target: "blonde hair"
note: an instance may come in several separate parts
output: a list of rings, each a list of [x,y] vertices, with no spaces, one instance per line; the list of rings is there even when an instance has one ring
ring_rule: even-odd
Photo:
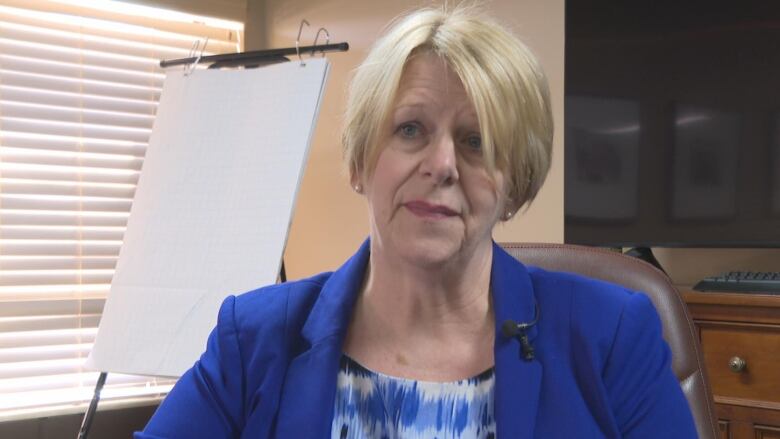
[[[442,7],[417,10],[397,20],[374,45],[365,60],[356,70],[350,86],[346,114],[346,125],[342,139],[345,161],[352,174],[363,171],[372,172],[378,153],[379,140],[393,103],[404,68],[412,56],[420,52],[429,52],[441,57],[458,76],[471,99],[478,117],[486,166],[492,174],[497,168],[505,173],[509,185],[507,196],[517,208],[533,200],[545,179],[550,166],[553,130],[553,125],[547,80],[538,62],[527,47],[503,27],[479,13],[472,7],[457,7],[449,11]]]

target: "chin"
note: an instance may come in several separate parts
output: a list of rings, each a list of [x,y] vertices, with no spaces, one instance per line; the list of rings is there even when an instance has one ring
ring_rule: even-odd
[[[424,267],[432,267],[442,266],[453,262],[462,255],[463,245],[463,240],[443,239],[440,237],[429,237],[415,238],[409,237],[403,242],[399,243],[399,256],[416,265]]]

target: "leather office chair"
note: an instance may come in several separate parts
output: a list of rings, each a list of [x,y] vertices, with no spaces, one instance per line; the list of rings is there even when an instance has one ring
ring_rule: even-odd
[[[571,272],[621,285],[629,289],[646,293],[654,304],[661,318],[664,337],[672,352],[672,368],[680,383],[692,411],[699,438],[716,439],[718,430],[711,391],[708,383],[701,350],[696,331],[685,304],[679,293],[665,274],[644,261],[609,250],[581,246],[558,244],[501,243],[503,248],[522,263],[553,271]]]

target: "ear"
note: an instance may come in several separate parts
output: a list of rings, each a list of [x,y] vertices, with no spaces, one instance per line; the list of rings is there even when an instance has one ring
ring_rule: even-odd
[[[501,219],[503,221],[507,221],[511,220],[521,207],[518,202],[513,199],[508,199],[504,207],[504,210]]]
[[[361,172],[358,171],[355,167],[351,167],[350,172],[350,185],[355,192],[359,194],[363,194],[363,185]]]

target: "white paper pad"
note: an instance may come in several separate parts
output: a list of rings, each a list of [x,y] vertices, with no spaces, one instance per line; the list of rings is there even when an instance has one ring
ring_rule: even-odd
[[[294,204],[329,68],[326,58],[308,60],[303,68],[297,61],[248,70],[196,70],[187,78],[180,72],[170,72],[166,78],[154,126],[112,284],[88,366],[101,371],[162,376],[178,376],[191,367],[203,351],[208,334],[215,324],[219,304],[229,294],[238,294],[276,281]]]

